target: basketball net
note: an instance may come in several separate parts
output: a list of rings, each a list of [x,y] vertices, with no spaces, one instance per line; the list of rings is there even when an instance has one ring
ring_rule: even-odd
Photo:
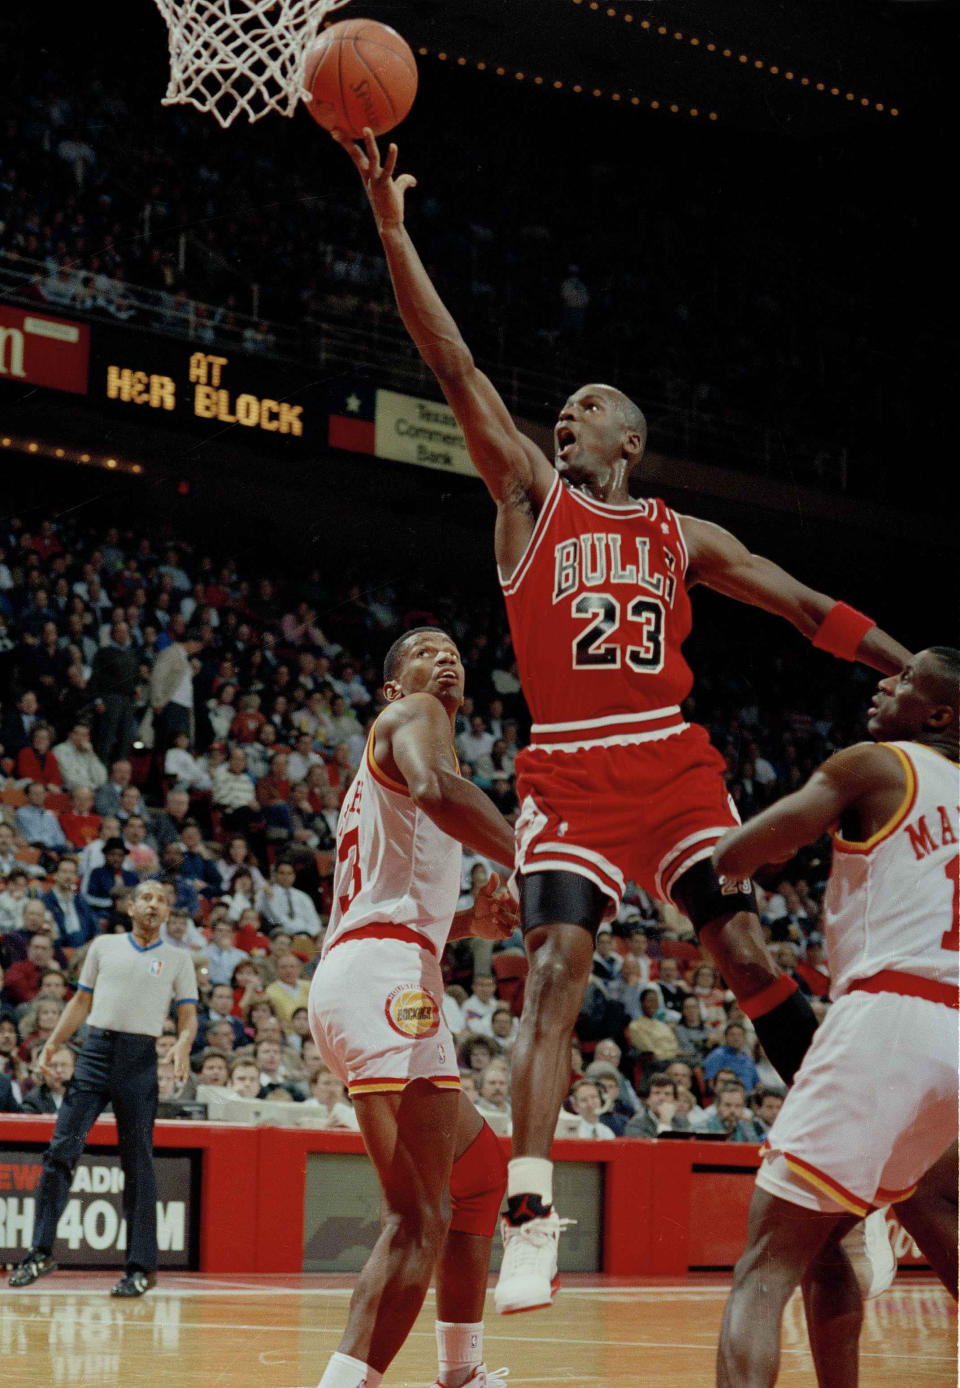
[[[214,116],[225,129],[242,113],[253,123],[271,110],[292,117],[299,101],[309,96],[301,83],[304,51],[317,36],[328,13],[342,6],[348,0],[155,0],[168,28],[170,55],[170,79],[162,105],[188,104]]]

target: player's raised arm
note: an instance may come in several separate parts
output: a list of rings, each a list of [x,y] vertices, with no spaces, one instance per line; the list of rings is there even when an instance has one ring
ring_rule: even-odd
[[[450,719],[441,702],[431,694],[416,692],[384,712],[378,723],[377,759],[381,758],[380,736],[388,742],[390,757],[403,778],[414,802],[447,834],[501,864],[512,865],[514,858],[514,830],[480,788],[460,775],[452,745]]]
[[[553,469],[541,450],[518,430],[505,404],[487,376],[478,369],[457,325],[440,298],[404,226],[404,196],[417,182],[411,174],[396,175],[397,146],[391,143],[383,163],[371,130],[365,130],[363,147],[338,134],[333,135],[350,156],[363,181],[385,251],[400,315],[420,354],[435,375],[465,435],[470,456],[498,504],[515,504],[521,496],[538,509],[553,480]]]
[[[716,524],[684,516],[681,529],[689,552],[688,586],[701,583],[725,595],[786,618],[817,647],[845,660],[858,660],[886,674],[896,673],[909,661],[911,653],[879,628],[872,620],[847,605],[802,584],[774,562],[750,552],[739,540]]]
[[[729,831],[716,846],[712,859],[717,872],[730,881],[749,877],[765,865],[786,862],[803,846],[812,843],[837,824],[845,811],[859,808],[868,797],[890,797],[892,805],[902,796],[906,779],[895,751],[866,742],[837,753],[816,770],[801,789],[781,799],[742,825]],[[886,806],[882,807],[880,817],[885,817]]]

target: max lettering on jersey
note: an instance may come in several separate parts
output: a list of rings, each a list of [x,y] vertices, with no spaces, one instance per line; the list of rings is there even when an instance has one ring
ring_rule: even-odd
[[[936,818],[932,815],[930,825],[925,813],[904,827],[916,860],[921,861],[930,853],[949,844],[958,843],[946,806],[937,806]]]

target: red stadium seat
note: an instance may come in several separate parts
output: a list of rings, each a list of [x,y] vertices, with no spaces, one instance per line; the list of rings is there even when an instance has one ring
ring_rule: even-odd
[[[493,973],[497,983],[497,995],[502,1000],[508,1002],[514,1015],[519,1016],[522,1010],[525,985],[529,967],[527,957],[523,954],[512,952],[493,954],[492,965]]]

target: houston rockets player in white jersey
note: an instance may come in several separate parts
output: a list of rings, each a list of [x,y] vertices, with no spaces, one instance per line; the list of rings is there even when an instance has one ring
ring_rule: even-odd
[[[869,711],[868,728],[878,744],[858,744],[829,758],[802,788],[727,835],[715,849],[717,872],[738,879],[767,864],[783,861],[830,829],[833,835],[833,863],[824,903],[824,926],[832,979],[831,1005],[762,1150],[764,1156],[751,1206],[747,1248],[737,1267],[721,1335],[717,1381],[726,1388],[752,1388],[776,1382],[780,1318],[788,1297],[803,1280],[812,1351],[820,1383],[856,1383],[861,1300],[839,1240],[856,1217],[890,1202],[953,1294],[957,1294],[956,1176],[951,1194],[936,1187],[955,1160],[957,1118],[960,903],[958,800],[960,651],[936,646],[913,657],[901,674],[881,681]],[[915,1195],[919,1182],[936,1166],[934,1180]]]
[[[404,196],[416,180],[396,173],[397,148],[392,144],[383,164],[371,132],[362,146],[341,140],[364,181],[382,241],[403,323],[441,386],[496,506],[495,551],[525,697],[533,715],[532,744],[517,757],[518,845],[522,924],[531,965],[513,1064],[513,1159],[509,1166],[504,1258],[495,1299],[501,1313],[528,1310],[552,1300],[560,1224],[552,1205],[551,1143],[569,1076],[567,1041],[579,1010],[601,920],[615,916],[627,878],[685,912],[750,1018],[772,1063],[789,1084],[817,1026],[809,1005],[766,950],[750,880],[732,882],[722,891],[710,860],[713,846],[738,818],[725,788],[723,761],[703,729],[686,723],[679,707],[693,681],[680,649],[692,625],[689,589],[698,583],[786,618],[821,648],[889,674],[900,669],[910,654],[861,613],[807,587],[714,524],[677,514],[655,498],[638,498],[647,428],[640,408],[611,386],[590,384],[573,393],[559,412],[553,461],[520,432],[489,379],[478,370],[457,326],[440,300],[404,227]]]
[[[506,1164],[495,1136],[461,1090],[454,1040],[443,1018],[440,957],[448,939],[471,935],[505,939],[515,927],[517,914],[492,874],[471,911],[456,914],[464,842],[500,864],[513,862],[514,830],[478,787],[460,776],[453,746],[454,718],[463,701],[464,671],[455,643],[438,629],[422,628],[404,634],[386,655],[383,686],[388,705],[371,730],[360,769],[344,799],[338,825],[333,911],[309,994],[310,1029],[325,1061],[349,1088],[364,1140],[383,1190],[382,1233],[357,1281],[344,1335],[321,1380],[321,1388],[376,1388],[414,1323],[436,1269],[439,1388],[480,1388],[502,1382],[501,1371],[489,1372],[483,1362],[483,1309],[491,1245],[504,1192]]]

